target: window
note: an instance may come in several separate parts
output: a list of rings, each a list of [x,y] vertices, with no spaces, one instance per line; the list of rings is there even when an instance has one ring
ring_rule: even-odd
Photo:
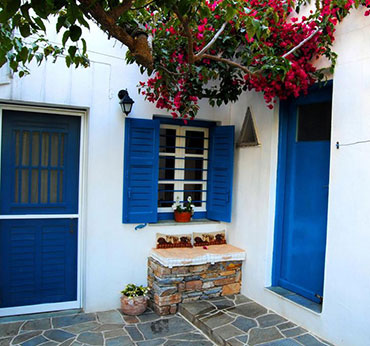
[[[234,126],[216,126],[213,122],[192,121],[190,126],[185,126],[181,120],[159,119],[150,120],[127,118],[125,125],[123,214],[123,223],[157,222],[162,219],[173,219],[172,205],[178,196],[181,201],[187,200],[188,195],[192,197],[195,208],[194,218],[205,218],[229,222],[231,218],[231,212],[234,141]]]
[[[172,212],[171,206],[178,197],[182,203],[190,196],[195,207],[195,211],[206,211],[207,174],[208,154],[208,128],[202,128],[168,125],[160,125],[159,158],[158,208],[158,212]]]
[[[331,101],[327,101],[327,102],[299,105],[298,110],[297,141],[325,141],[330,140],[331,126],[331,112],[332,106]]]

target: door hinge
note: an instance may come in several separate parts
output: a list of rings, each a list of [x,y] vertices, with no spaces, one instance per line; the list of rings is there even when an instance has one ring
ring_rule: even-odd
[[[316,293],[315,296],[315,297],[319,299],[321,304],[322,304],[323,300],[323,296],[320,295]]]

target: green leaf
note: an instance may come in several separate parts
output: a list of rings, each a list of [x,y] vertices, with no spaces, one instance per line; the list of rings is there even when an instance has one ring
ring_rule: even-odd
[[[49,6],[47,6],[47,2],[46,2],[43,0],[31,0],[31,5],[36,14],[42,18],[47,19],[48,15],[50,14],[48,10],[49,10]]]
[[[67,20],[66,16],[60,15],[62,16],[59,16],[57,21],[56,28],[57,33],[59,33],[60,29],[66,24]]]
[[[21,4],[21,0],[10,0],[12,1],[7,1],[3,9],[0,13],[0,23],[4,23],[9,19],[14,16],[14,15],[18,10]]]
[[[64,47],[70,35],[70,31],[68,30],[66,30],[63,35],[62,39],[62,43]]]
[[[70,37],[73,42],[74,42],[78,41],[82,34],[82,31],[80,27],[76,25],[71,25],[70,30],[69,28],[70,33]]]
[[[230,21],[234,17],[237,12],[237,9],[233,7],[227,7],[226,12],[225,20],[228,21]]]
[[[68,50],[68,52],[71,58],[74,59],[76,51],[77,51],[77,47],[75,46],[70,46]]]
[[[254,25],[254,21],[251,17],[247,22],[246,20],[246,29],[248,37],[251,38],[255,35],[256,31],[256,29]]]
[[[31,35],[30,27],[28,23],[24,23],[26,24],[21,25],[19,28],[21,35],[26,38],[27,37]]]
[[[65,59],[65,60],[67,67],[70,67],[71,63],[71,57],[70,56],[66,56]]]
[[[20,7],[22,15],[24,16],[27,21],[31,23],[32,21],[32,20],[29,14],[29,9],[31,8],[30,4],[27,3],[25,4]]]
[[[40,19],[42,18],[36,17],[32,19],[34,19],[34,20],[41,30],[45,32],[46,30],[46,28],[42,20]]]
[[[81,39],[83,47],[82,52],[84,54],[86,54],[87,48],[86,42],[85,39],[81,38],[83,39]]]

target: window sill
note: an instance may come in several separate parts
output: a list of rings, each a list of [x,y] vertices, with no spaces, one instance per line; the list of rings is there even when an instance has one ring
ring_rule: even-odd
[[[173,220],[160,220],[156,223],[149,223],[149,226],[153,226],[154,227],[159,226],[163,227],[164,226],[184,226],[199,225],[214,224],[218,224],[222,223],[219,221],[215,221],[207,219],[196,219],[189,222],[184,223],[180,223]]]
[[[301,307],[317,315],[320,315],[322,310],[322,304],[316,303],[306,298],[288,290],[281,287],[275,286],[271,286],[273,287],[266,287],[265,289],[270,292],[282,298],[295,304],[296,305]]]

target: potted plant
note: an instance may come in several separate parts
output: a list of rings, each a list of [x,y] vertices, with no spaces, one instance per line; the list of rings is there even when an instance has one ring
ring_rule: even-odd
[[[139,315],[143,313],[147,308],[147,304],[149,288],[148,287],[133,285],[135,284],[129,284],[120,292],[122,293],[121,300],[121,308],[124,314],[131,315]]]
[[[176,222],[189,222],[194,212],[194,207],[195,207],[192,203],[192,199],[189,195],[186,202],[184,202],[183,206],[180,202],[179,197],[177,197],[176,201],[172,206],[173,211],[174,209],[174,218]]]

